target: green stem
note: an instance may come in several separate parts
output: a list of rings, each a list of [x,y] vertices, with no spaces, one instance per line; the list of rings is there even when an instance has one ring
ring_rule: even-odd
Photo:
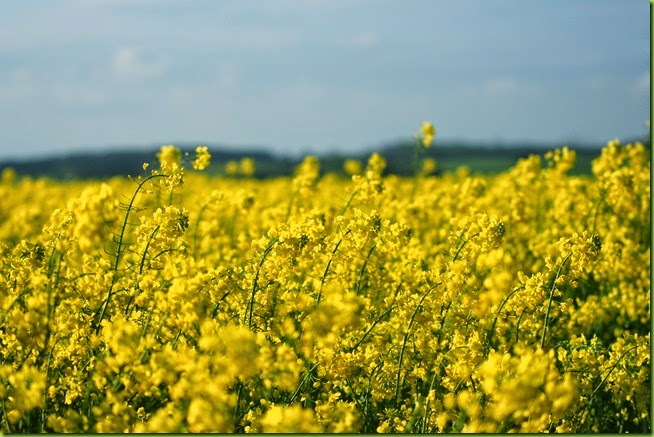
[[[354,352],[358,347],[365,339],[379,322],[389,313],[394,309],[396,308],[396,306],[392,306],[379,316],[370,327],[359,341],[351,348],[349,352]]]
[[[317,298],[317,304],[320,302],[321,298],[322,290],[330,267],[333,260],[333,258],[343,240],[343,238],[341,238],[335,246],[333,250],[324,272],[321,279],[321,282]],[[344,235],[346,235],[350,233],[349,229]]]
[[[521,322],[521,320],[525,312],[526,312],[528,308],[526,306],[522,311],[516,323],[516,327],[515,340],[516,344],[519,340],[519,326]]]
[[[121,256],[124,252],[123,247],[123,242],[128,223],[128,219],[133,207],[136,198],[140,190],[146,182],[158,177],[167,177],[167,175],[162,175],[152,175],[144,179],[138,186],[133,195],[127,208],[120,234],[116,246],[115,259],[113,267],[113,274],[111,283],[102,307],[101,308],[101,312],[95,328],[96,333],[98,333],[100,329],[102,320],[103,320],[108,306],[112,297],[113,289],[117,279],[117,272]]]
[[[591,234],[595,234],[596,228],[597,219],[599,211],[599,209],[603,200],[604,194],[603,192],[600,192],[595,208],[594,214],[593,217],[593,222]]]
[[[548,304],[547,308],[544,322],[544,326],[541,338],[541,343],[540,345],[542,349],[545,343],[546,333],[549,326],[549,316],[554,295],[554,291],[556,290],[556,282],[559,277],[564,266],[567,261],[571,257],[572,253],[569,253],[558,268],[550,290]]]
[[[4,396],[2,399],[2,403],[3,417],[6,429],[8,434],[9,434],[12,432],[8,421],[7,414],[6,403],[5,405]]]
[[[204,204],[199,213],[195,224],[193,236],[193,250],[194,256],[197,256],[197,235],[199,224],[201,220],[202,216],[209,204],[210,203],[205,203],[207,204]]]
[[[239,411],[241,395],[242,391],[243,385],[240,380],[237,380],[237,387],[238,385],[236,403],[233,415],[234,425],[238,425],[238,422],[240,419]]]
[[[402,364],[405,350],[411,327],[412,327],[415,317],[421,306],[424,300],[433,289],[440,284],[436,284],[436,286],[432,287],[422,296],[412,315],[407,328],[404,335],[402,347],[400,353],[398,363],[398,369],[396,377],[396,383],[394,399],[396,405],[398,399],[400,387]]]
[[[263,264],[266,258],[271,251],[274,245],[279,240],[276,238],[270,241],[263,254],[256,269],[255,280],[254,278],[253,284],[252,291],[250,299],[248,303],[248,309],[246,310],[246,314],[244,318],[244,324],[247,319],[249,328],[252,329],[252,316],[253,312],[254,300],[258,285],[258,280],[260,271]]]
[[[154,237],[160,228],[161,227],[157,225],[149,237],[148,241],[144,250],[140,264],[139,271],[139,275],[142,275],[146,258],[147,253],[150,245]],[[137,291],[136,296],[132,295],[126,306],[125,314],[128,318],[131,314],[130,307],[132,300],[140,295],[141,291],[137,282],[136,289]],[[133,306],[132,309],[133,310],[135,306]]]
[[[441,327],[438,334],[438,344],[440,345],[442,339],[442,335],[444,331],[445,326],[445,322],[450,306],[451,308],[452,301],[449,301],[446,308],[443,303],[441,306],[440,316],[441,318]]]
[[[142,274],[146,257],[147,252],[152,241],[154,237],[160,228],[160,226],[156,226],[156,227],[151,234],[149,238],[143,253],[140,265],[139,274]]]
[[[364,424],[367,428],[368,424],[368,418],[366,412],[366,408],[362,405],[361,404],[357,396],[353,386],[351,382],[350,382],[348,378],[345,378],[345,382],[347,386],[349,386],[350,389],[352,393],[352,398],[355,402],[355,403],[364,419],[365,424]]]
[[[300,383],[296,388],[292,394],[290,399],[288,400],[287,405],[290,406],[295,400],[299,394],[303,385],[310,379],[312,373],[317,367],[319,363],[315,363],[307,372],[306,374]]]
[[[425,433],[425,428],[427,427],[429,406],[429,397],[430,393],[433,388],[437,374],[438,373],[434,372],[434,376],[432,378],[428,392],[427,401],[425,407],[425,411],[423,417],[421,429],[421,433]]]
[[[618,359],[615,364],[611,367],[606,375],[594,390],[582,410],[584,414],[581,422],[582,426],[585,422],[587,417],[587,410],[592,403],[594,397],[599,390],[606,381],[612,372],[617,366],[622,359],[631,351],[638,348],[638,345],[632,347],[623,353]]]
[[[409,200],[413,200],[415,193],[417,189],[418,181],[420,174],[420,154],[424,153],[424,149],[419,139],[416,139],[416,146],[414,147],[413,162],[413,182]]]
[[[622,359],[630,352],[633,350],[638,348],[638,345],[632,347],[623,353],[616,362],[609,370],[607,374],[598,385],[594,390],[589,399],[589,403],[590,402],[598,391],[606,381],[612,372],[617,366]]]
[[[362,267],[360,271],[359,278],[358,276],[355,293],[358,296],[361,288],[361,281],[367,265],[369,259],[376,246],[376,244],[374,244],[369,251]]]
[[[480,234],[478,233],[476,233],[469,237],[469,239],[467,239],[460,245],[455,254],[453,257],[452,262],[456,261],[460,252],[465,246],[471,237],[472,238],[473,238]]]
[[[505,297],[498,308],[498,309],[491,327],[490,328],[488,333],[487,348],[487,352],[491,348],[492,344],[492,339],[495,327],[501,311],[508,300],[513,295],[520,290],[524,289],[524,285],[513,290],[510,294]]]
[[[344,215],[346,211],[349,207],[356,194],[358,193],[358,190],[354,190],[351,194],[348,200],[342,210],[340,214],[340,215]]]

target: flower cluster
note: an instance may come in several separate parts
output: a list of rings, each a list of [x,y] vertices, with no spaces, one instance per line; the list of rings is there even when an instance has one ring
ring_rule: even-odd
[[[429,148],[432,144],[434,138],[436,134],[436,131],[432,123],[427,122],[423,122],[422,124],[420,137],[422,143],[425,148]]]
[[[254,174],[253,160],[228,163],[225,177],[185,171],[187,165],[202,171],[211,162],[207,148],[198,146],[193,161],[172,145],[161,147],[158,167],[144,176],[95,182],[37,180],[4,176],[0,185],[0,423],[0,432],[565,432],[651,432],[650,311],[650,164],[647,149],[642,145],[611,141],[593,163],[593,175],[574,176],[575,152],[566,148],[522,159],[508,171],[490,176],[472,175],[464,169],[432,176],[436,163],[427,160],[413,179],[384,174],[386,159],[373,153],[365,168],[354,159],[345,163],[349,178],[321,174],[319,159],[308,156],[290,177],[262,180],[246,177]],[[436,133],[431,124],[424,123],[417,146],[429,148]]]

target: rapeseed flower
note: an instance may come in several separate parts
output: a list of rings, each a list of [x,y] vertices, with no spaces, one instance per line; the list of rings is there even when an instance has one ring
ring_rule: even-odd
[[[206,146],[198,146],[195,151],[195,160],[192,161],[192,165],[195,170],[201,171],[205,169],[209,166],[210,162],[211,156]]]
[[[512,169],[493,176],[472,175],[466,168],[435,177],[402,178],[384,173],[386,161],[376,153],[351,179],[332,173],[321,178],[318,160],[308,157],[293,176],[264,180],[186,173],[177,149],[165,146],[159,154],[161,167],[138,179],[114,178],[101,183],[23,179],[0,185],[0,426],[1,432],[256,432],[269,431],[364,432],[592,432],[609,431],[650,432],[650,276],[649,156],[644,145],[610,142],[593,165],[593,176],[570,175],[574,152],[563,150],[522,159]],[[195,156],[200,168],[207,157],[201,149]],[[420,136],[433,139],[435,132],[427,129]],[[235,176],[245,174],[235,160]]]
[[[420,137],[423,147],[427,148],[431,147],[434,138],[436,134],[436,131],[432,123],[428,122],[423,122],[421,128]]]

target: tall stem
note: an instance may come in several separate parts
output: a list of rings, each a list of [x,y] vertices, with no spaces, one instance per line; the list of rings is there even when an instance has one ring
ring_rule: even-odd
[[[139,192],[145,183],[157,177],[166,177],[168,176],[159,174],[157,175],[152,175],[146,178],[139,184],[132,197],[128,206],[127,207],[120,234],[116,243],[116,251],[114,257],[115,257],[113,269],[112,281],[103,304],[100,315],[95,328],[96,334],[100,329],[101,323],[104,318],[105,314],[113,293],[113,288],[116,282],[118,268],[121,256],[124,251],[124,238],[127,227],[129,216],[133,208],[133,205]]]
[[[401,376],[402,364],[405,350],[411,327],[412,327],[415,317],[422,304],[424,300],[427,296],[434,288],[441,284],[436,284],[436,286],[430,288],[421,298],[412,315],[407,328],[404,335],[403,342],[398,362],[398,369],[396,379],[395,395],[394,397],[396,405],[399,394]]]
[[[541,348],[543,348],[545,343],[546,334],[549,324],[549,317],[555,289],[556,289],[556,282],[559,277],[564,266],[572,254],[573,253],[569,253],[563,261],[557,270],[555,277],[552,282],[552,284],[549,295],[549,299],[547,308],[544,322],[544,326],[541,339]]]

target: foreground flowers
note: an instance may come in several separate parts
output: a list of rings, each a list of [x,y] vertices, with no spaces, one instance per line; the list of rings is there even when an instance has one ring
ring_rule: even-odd
[[[385,159],[375,153],[366,166],[348,164],[352,179],[320,174],[320,161],[308,156],[292,177],[260,181],[244,178],[212,178],[186,170],[182,154],[172,146],[162,148],[159,167],[136,179],[62,183],[5,177],[0,188],[0,421],[1,432],[67,431],[72,432],[232,432],[434,432],[555,432],[650,432],[650,166],[648,152],[642,145],[611,141],[593,164],[593,177],[570,177],[575,152],[565,149],[519,161],[511,170],[489,178],[457,173],[434,177],[425,172],[409,180],[383,174]],[[210,163],[209,151],[200,147],[190,165],[200,171]],[[423,126],[422,136],[430,145],[435,131]]]

